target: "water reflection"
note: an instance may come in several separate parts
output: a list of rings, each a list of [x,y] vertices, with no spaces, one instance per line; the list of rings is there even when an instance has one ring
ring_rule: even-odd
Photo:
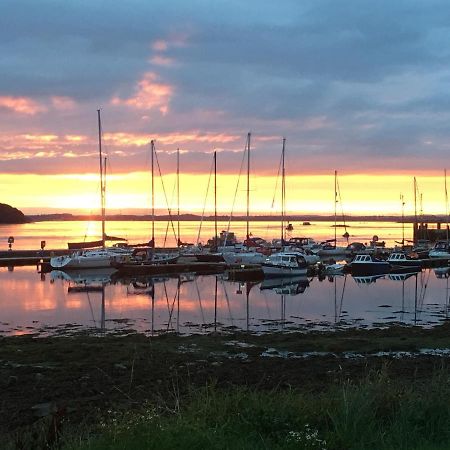
[[[220,275],[198,276],[192,275],[118,278],[113,269],[65,272],[54,271],[46,275],[38,273],[34,267],[16,267],[12,273],[5,268],[0,270],[0,296],[2,304],[1,334],[37,333],[46,334],[66,333],[81,329],[103,333],[112,331],[126,333],[136,330],[151,335],[170,332],[185,333],[205,333],[215,331],[247,330],[253,332],[263,332],[276,330],[341,328],[350,326],[369,327],[384,325],[391,322],[431,326],[447,319],[449,311],[449,268],[412,273],[381,275],[373,277],[353,277],[349,275],[335,275],[320,279],[303,277],[288,279],[277,279],[242,283],[228,281]]]

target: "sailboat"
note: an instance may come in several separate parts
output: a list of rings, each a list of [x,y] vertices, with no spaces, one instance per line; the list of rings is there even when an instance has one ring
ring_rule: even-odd
[[[262,263],[261,267],[265,277],[289,277],[306,275],[308,265],[304,255],[297,251],[287,251],[284,249],[285,237],[284,221],[285,209],[285,149],[286,139],[283,138],[281,165],[282,169],[281,210],[281,251],[271,255]]]
[[[335,195],[334,204],[334,239],[330,239],[322,243],[318,248],[312,251],[320,256],[340,256],[345,255],[346,251],[346,247],[337,247],[337,229],[339,226],[337,223],[337,209],[338,197],[340,197],[340,192],[337,175],[337,170],[334,173],[334,189]],[[349,235],[345,230],[344,237],[348,239]],[[345,221],[344,226],[346,230]]]
[[[227,264],[260,264],[265,260],[266,256],[261,252],[256,251],[255,246],[255,239],[251,237],[250,226],[250,162],[251,132],[247,134],[246,146],[247,162],[247,183],[246,222],[246,238],[244,242],[244,246],[235,246],[230,249],[226,245],[220,248],[224,259]]]
[[[98,120],[99,161],[100,189],[102,239],[98,241],[79,243],[69,243],[69,249],[79,249],[70,255],[51,257],[50,264],[53,269],[78,269],[111,267],[114,262],[119,262],[127,258],[130,254],[131,250],[126,248],[116,247],[111,247],[107,248],[104,241],[111,239],[106,235],[105,228],[105,219],[106,215],[105,198],[105,182],[104,163],[102,151],[102,134],[100,110],[97,110]],[[118,238],[111,238],[114,240],[125,240]],[[101,247],[93,249],[91,247]]]

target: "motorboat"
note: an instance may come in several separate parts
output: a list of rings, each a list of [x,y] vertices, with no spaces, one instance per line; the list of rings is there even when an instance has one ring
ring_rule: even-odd
[[[400,266],[413,267],[417,267],[421,268],[424,264],[424,260],[420,259],[417,254],[408,254],[404,252],[392,252],[387,259],[388,263],[396,267]]]
[[[437,241],[434,246],[429,252],[429,257],[432,258],[450,258],[450,242],[448,241]]]
[[[351,268],[351,273],[356,276],[361,275],[370,275],[385,274],[390,272],[391,265],[385,260],[379,259],[372,255],[363,254],[359,254],[348,264]]]
[[[335,263],[331,264],[325,265],[324,270],[324,274],[327,275],[341,275],[345,273],[348,267],[348,263]]]
[[[271,255],[262,263],[261,267],[265,277],[278,277],[307,275],[308,265],[304,257],[299,252],[293,252],[283,251]]]

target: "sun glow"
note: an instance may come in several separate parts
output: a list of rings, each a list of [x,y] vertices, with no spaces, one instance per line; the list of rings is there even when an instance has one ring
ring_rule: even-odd
[[[0,182],[1,202],[9,203],[25,211],[39,212],[54,211],[98,214],[100,207],[99,183],[97,174],[64,175],[8,175],[1,176]],[[412,177],[401,175],[341,175],[339,179],[341,196],[336,206],[338,214],[343,214],[401,215],[400,193],[405,197],[404,214],[413,214],[415,209]],[[293,176],[286,179],[287,193],[287,214],[334,214],[334,179],[332,174],[326,176],[320,175]],[[149,172],[135,172],[126,174],[107,176],[106,206],[109,213],[149,213],[151,205],[151,185]],[[181,212],[201,214],[204,208],[209,215],[214,211],[213,181],[208,174],[182,174],[180,178],[180,208]],[[250,213],[255,214],[280,214],[280,181],[276,190],[276,176],[254,176],[250,180]],[[240,214],[246,211],[246,181],[242,179],[237,187],[237,175],[217,175],[218,212],[222,214]],[[417,178],[420,192],[416,202],[416,210],[428,214],[445,214],[445,201],[442,175]],[[159,213],[167,213],[168,207],[174,211],[178,208],[175,188],[176,178],[174,173],[155,180],[155,207]]]

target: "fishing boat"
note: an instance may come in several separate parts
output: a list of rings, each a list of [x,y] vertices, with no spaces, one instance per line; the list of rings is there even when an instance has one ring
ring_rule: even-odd
[[[391,266],[386,260],[378,259],[372,255],[362,254],[358,254],[349,264],[351,271],[352,275],[356,276],[361,275],[372,275],[385,274],[390,272]]]

